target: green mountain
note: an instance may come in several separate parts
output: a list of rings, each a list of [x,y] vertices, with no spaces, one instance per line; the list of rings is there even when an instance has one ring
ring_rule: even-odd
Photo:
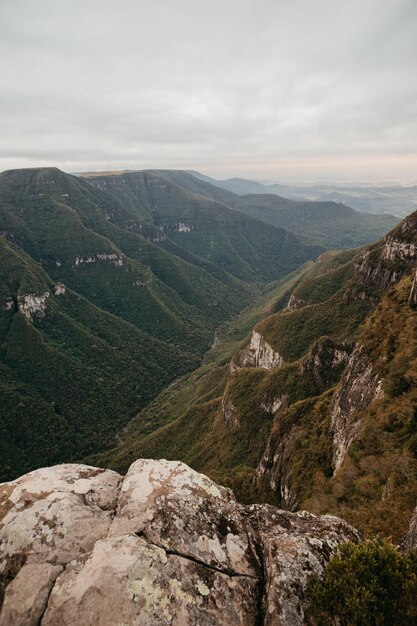
[[[218,326],[245,309],[241,322],[229,322],[233,338],[226,361],[212,372],[211,360],[206,364],[210,383],[191,380],[193,398],[217,398],[232,352],[258,318],[260,302],[272,312],[280,310],[288,299],[290,287],[303,280],[304,290],[316,271],[330,257],[338,287],[349,276],[353,253],[329,254],[313,267],[302,265],[314,259],[324,246],[301,243],[295,234],[230,207],[234,196],[184,172],[129,172],[118,175],[74,177],[53,168],[11,170],[0,175],[1,286],[0,291],[0,384],[2,388],[1,426],[2,430],[0,481],[42,464],[81,458],[110,448],[133,417],[143,438],[177,415],[170,393],[182,388],[180,383],[167,387],[173,380],[198,366],[205,351],[219,335]],[[302,324],[290,331],[299,351],[314,331],[314,325]],[[323,326],[330,320],[335,329],[344,313],[342,304],[338,316],[323,305]],[[311,298],[328,297],[328,289],[311,285]],[[156,397],[164,388],[168,404],[162,410]],[[361,303],[351,321],[352,329],[360,323]],[[187,446],[192,437],[185,435],[180,444]],[[172,446],[178,436],[170,434]]]
[[[266,500],[289,510],[300,509],[341,515],[369,534],[377,532],[399,539],[405,534],[417,495],[417,396],[417,282],[415,266],[417,259],[417,212],[406,219],[379,242],[361,250],[326,254],[284,281],[270,297],[262,310],[248,311],[220,334],[220,343],[210,352],[202,366],[159,395],[132,421],[120,446],[99,460],[122,470],[136,457],[177,458],[236,490],[242,501]],[[259,319],[249,332],[251,320]]]
[[[21,249],[0,237],[0,387],[1,391],[0,448],[0,481],[38,466],[78,458],[82,455],[106,448],[113,442],[117,430],[124,426],[139,408],[144,406],[181,371],[187,371],[195,361],[194,357],[148,335],[133,325],[99,309],[61,283],[56,283]]]
[[[344,248],[361,246],[381,237],[398,223],[398,218],[387,214],[375,215],[357,212],[349,207],[339,203],[328,201],[301,201],[289,200],[273,194],[252,194],[237,197],[230,205],[253,217],[261,218],[272,225],[287,229],[306,241],[329,248]]]
[[[116,433],[165,386],[178,376],[196,367],[213,340],[216,327],[248,305],[265,287],[266,281],[281,276],[316,254],[316,249],[300,243],[293,235],[217,205],[209,199],[185,193],[174,185],[183,212],[199,214],[199,239],[214,238],[220,215],[239,231],[243,223],[250,233],[252,265],[241,259],[236,248],[245,244],[244,236],[227,235],[230,245],[226,254],[236,276],[223,269],[220,254],[195,254],[192,245],[185,247],[175,241],[175,233],[155,219],[155,194],[151,192],[130,204],[80,178],[49,168],[7,171],[0,175],[1,313],[0,360],[2,396],[1,418],[2,438],[0,473],[6,479],[42,464],[69,460],[113,446]],[[271,251],[271,264],[262,269],[266,245]],[[155,180],[145,176],[147,184]],[[242,282],[239,273],[249,279]]]
[[[89,181],[101,188],[116,194],[122,200],[135,196],[139,207],[147,205],[147,216],[152,215],[154,223],[160,225],[165,223],[166,227],[179,228],[171,220],[175,219],[186,227],[190,227],[192,217],[184,208],[196,201],[196,194],[212,201],[217,207],[212,206],[213,218],[218,215],[220,220],[225,220],[225,210],[232,208],[248,216],[265,222],[277,228],[292,232],[306,244],[315,246],[319,250],[355,247],[367,244],[383,236],[398,223],[399,219],[389,214],[375,215],[364,213],[359,213],[347,206],[336,202],[290,200],[268,192],[268,186],[258,185],[256,194],[252,189],[250,195],[241,195],[242,187],[235,193],[218,186],[214,180],[196,173],[177,170],[151,170],[143,172],[125,172],[104,176],[89,175]],[[207,250],[203,248],[191,248],[195,252],[207,255]],[[233,241],[232,245],[240,250],[239,242]],[[251,183],[242,179],[236,179],[244,183]],[[206,204],[205,212],[211,206]],[[182,234],[182,241],[187,238]],[[197,233],[193,232],[194,239]]]
[[[165,234],[129,211],[115,197],[96,189],[86,182],[53,169],[5,171],[0,177],[0,229],[7,238],[20,246],[44,267],[53,280],[60,281],[86,297],[98,306],[134,324],[159,339],[178,344],[201,354],[210,341],[217,323],[239,310],[249,299],[252,290],[219,269],[215,277],[203,267],[204,263],[193,264],[192,259],[184,260],[162,249],[159,244]]]
[[[160,246],[185,258],[191,253],[221,268],[241,280],[252,282],[272,281],[280,278],[322,251],[321,247],[301,243],[287,230],[269,225],[262,220],[244,215],[207,195],[211,191],[217,193],[218,189],[199,180],[184,172],[125,172],[117,175],[89,177],[89,182],[115,194],[122,200],[127,194],[127,190],[134,190],[137,201],[152,217],[152,222],[165,236]]]

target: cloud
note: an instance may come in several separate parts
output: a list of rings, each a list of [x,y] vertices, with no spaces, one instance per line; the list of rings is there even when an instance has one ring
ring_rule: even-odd
[[[350,0],[345,2],[300,0],[239,0],[202,2],[187,0],[146,2],[127,0],[60,3],[49,0],[2,0],[0,7],[0,168],[53,164],[72,170],[105,168],[180,167],[200,169],[219,176],[240,174],[259,176],[339,177],[417,178],[417,5],[414,0]]]

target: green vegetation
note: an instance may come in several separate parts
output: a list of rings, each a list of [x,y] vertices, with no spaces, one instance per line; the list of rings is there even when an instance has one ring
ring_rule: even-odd
[[[128,191],[134,191],[137,202],[145,207],[153,222],[167,237],[159,243],[161,247],[172,250],[172,243],[177,245],[176,251],[181,257],[181,249],[220,267],[238,279],[251,282],[279,279],[306,261],[315,257],[322,251],[322,247],[303,244],[292,234],[281,228],[273,227],[258,219],[247,216],[214,199],[220,193],[226,193],[185,173],[174,173],[146,171],[124,173],[118,176],[89,178],[90,183],[98,185],[100,189],[109,189],[122,200]]]
[[[242,316],[219,333],[220,342],[207,356],[202,366],[167,389],[133,419],[118,447],[97,460],[122,471],[138,456],[178,458],[233,489],[242,501],[268,501],[285,507],[306,509],[318,514],[331,513],[342,516],[370,537],[377,532],[399,540],[404,534],[417,498],[417,424],[415,408],[417,404],[417,325],[415,311],[407,304],[412,282],[411,268],[390,287],[386,288],[386,279],[393,269],[405,271],[382,257],[382,244],[376,244],[366,256],[367,267],[362,267],[362,252],[327,253],[284,286],[259,314],[255,328],[286,361],[280,369],[242,368],[230,372],[229,362],[248,343],[250,330],[257,318],[249,314],[248,325]],[[358,341],[377,375],[383,378],[384,397],[377,399],[352,419],[361,421],[359,434],[352,443],[341,467],[334,476],[332,461],[333,452],[330,418],[334,394],[352,350]],[[292,313],[284,310],[291,292],[309,302]],[[261,458],[269,468],[275,457],[273,472],[259,473]],[[232,414],[235,425],[232,429],[225,417],[224,408]],[[278,400],[283,404],[274,414],[271,407]]]
[[[39,465],[79,458],[112,447],[117,433],[171,381],[196,367],[212,341],[217,326],[272,289],[265,283],[282,276],[316,254],[316,249],[300,244],[292,235],[240,215],[231,209],[150,173],[130,178],[129,198],[122,201],[99,185],[93,186],[86,180],[70,176],[54,168],[5,171],[0,177],[0,364],[1,409],[0,480],[5,480]],[[197,214],[200,236],[189,242],[172,228],[172,220],[181,222]],[[41,309],[25,317],[22,312],[26,298],[43,298]],[[144,431],[162,423],[144,419]],[[159,202],[161,214],[154,212]],[[63,291],[54,292],[63,283]]]
[[[274,226],[283,228],[295,233],[304,241],[329,248],[345,248],[362,246],[383,236],[398,223],[398,219],[390,215],[373,215],[365,213],[359,213],[347,206],[334,202],[289,200],[276,195],[268,194],[253,194],[236,197],[230,204],[235,208],[250,216],[260,218]]]
[[[44,271],[22,251],[0,237],[0,382],[1,392],[0,481],[40,465],[78,458],[83,455],[112,445],[117,431],[177,375],[197,365],[198,361],[194,355],[159,341],[140,331],[134,326],[99,309],[70,290],[55,295],[55,286]],[[45,309],[32,312],[30,321],[22,312],[23,302],[28,296],[44,297]]]
[[[341,545],[326,567],[322,581],[316,577],[310,579],[309,594],[311,605],[311,615],[308,623],[318,626],[410,626],[417,623],[417,554],[413,551],[401,553],[392,545],[378,538],[358,545],[351,543]]]

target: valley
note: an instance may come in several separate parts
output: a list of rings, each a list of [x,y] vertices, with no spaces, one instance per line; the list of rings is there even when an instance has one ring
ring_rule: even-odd
[[[3,481],[46,463],[82,460],[124,472],[137,457],[180,460],[234,490],[242,502],[267,501],[289,510],[304,508],[316,513],[331,512],[343,515],[366,532],[386,532],[392,511],[405,519],[415,504],[415,480],[403,479],[414,472],[412,394],[413,364],[407,351],[398,353],[403,331],[413,338],[413,309],[408,303],[415,251],[413,215],[396,227],[396,218],[365,215],[335,203],[276,201],[269,195],[239,196],[186,172],[174,170],[88,174],[74,177],[54,168],[8,171],[0,175],[1,285],[1,384],[3,389],[1,453]],[[387,325],[402,298],[405,304],[400,329],[382,328],[382,314]],[[388,341],[386,354],[377,358],[373,342]],[[366,244],[392,229],[390,234],[368,248]],[[373,436],[362,434],[375,427],[375,409],[379,426]],[[398,395],[405,408],[397,414]]]

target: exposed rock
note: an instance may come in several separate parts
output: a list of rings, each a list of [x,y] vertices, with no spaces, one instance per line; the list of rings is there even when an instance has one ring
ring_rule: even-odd
[[[180,462],[166,461],[138,460],[130,468],[122,484],[116,515],[109,532],[109,536],[118,536],[128,533],[143,535],[148,541],[175,553],[188,556],[223,571],[256,576],[251,560],[251,552],[235,498],[231,491],[215,484],[205,476],[196,472]]]
[[[277,413],[281,409],[287,408],[288,404],[288,394],[283,394],[278,396],[271,399],[267,398],[261,403],[261,408],[266,411],[273,414]]]
[[[107,535],[116,504],[121,477],[115,472],[79,465],[65,464],[50,468],[45,468],[31,472],[12,482],[0,485],[0,577],[7,570],[8,562],[18,555],[29,561],[64,564],[91,550],[97,540]]]
[[[408,301],[409,305],[413,308],[417,308],[417,270],[416,270],[412,284],[412,286],[410,292]]]
[[[55,285],[54,289],[54,293],[56,296],[61,295],[65,295],[66,289],[65,285],[61,282],[59,282]]]
[[[337,343],[329,337],[323,337],[315,342],[307,355],[301,362],[300,371],[301,374],[309,370],[313,371],[315,378],[320,379],[324,370],[330,368],[335,369],[348,363],[351,348],[346,343]]]
[[[386,236],[384,240],[367,249],[361,256],[355,267],[355,272],[349,288],[345,291],[347,297],[364,300],[377,300],[384,290],[398,282],[410,268],[410,261],[417,259],[417,222],[414,215],[407,218],[393,231]]]
[[[367,356],[363,352],[361,346],[357,345],[350,358],[340,384],[335,393],[330,412],[330,429],[333,440],[333,467],[335,472],[339,469],[352,442],[355,438],[359,430],[361,421],[357,416],[359,412],[367,408],[370,403],[378,398],[382,397],[382,381],[369,362]]]
[[[296,513],[285,512],[267,505],[250,505],[247,509],[251,526],[259,542],[263,563],[265,593],[263,598],[264,626],[302,626],[305,622],[307,582],[311,574],[321,575],[335,548],[342,542],[360,540],[358,532],[341,519],[328,515],[319,517],[303,511]]]
[[[280,435],[276,428],[272,428],[267,445],[258,466],[256,474],[256,480],[266,477],[271,488],[275,493],[279,494],[282,505],[290,510],[294,510],[298,505],[298,494],[291,488],[292,468],[293,455],[298,453],[294,451],[293,442],[293,430],[298,430],[295,424],[284,436]],[[325,383],[324,377],[329,376],[329,371],[334,370],[342,372],[344,367],[348,362],[351,349],[347,344],[336,342],[328,337],[323,337],[316,341],[309,352],[300,362],[298,368],[300,376],[311,372],[318,384]],[[265,399],[260,407],[266,410],[270,407],[277,420],[282,412],[288,408],[288,395],[285,394],[273,399]]]
[[[79,626],[112,626],[116,624],[214,626],[222,624],[253,626],[257,624],[298,626],[304,623],[307,577],[313,572],[320,574],[335,547],[346,540],[358,540],[357,532],[341,520],[330,516],[317,517],[306,513],[291,514],[266,505],[240,506],[231,492],[179,462],[140,460],[132,464],[120,487],[121,477],[114,472],[80,465],[64,465],[35,471],[15,481],[1,485],[0,515],[1,577],[5,588],[0,626],[60,626],[73,624]]]
[[[412,259],[417,257],[417,247],[415,243],[395,239],[394,237],[388,236],[385,239],[385,243],[383,248],[382,257],[385,260],[395,261],[399,260]]]
[[[257,581],[246,577],[230,577],[193,561],[171,554],[135,536],[127,535],[97,542],[91,555],[71,564],[61,576],[51,595],[47,610],[42,621],[42,626],[60,626],[64,624],[75,624],[85,626],[113,626],[117,624],[136,624],[153,626],[173,624],[212,626],[219,624],[248,625],[255,624],[257,611]]]
[[[234,405],[232,401],[228,396],[228,390],[227,387],[222,398],[222,410],[224,419],[229,429],[233,433],[239,431],[240,425],[239,414],[237,409]]]
[[[292,293],[289,299],[286,309],[291,312],[292,312],[301,308],[305,306],[305,302],[300,298],[296,296]]]
[[[405,539],[405,547],[410,548],[417,548],[417,507],[416,507],[410,520],[409,525],[408,532]]]
[[[268,369],[280,367],[284,364],[284,360],[282,356],[272,348],[270,344],[265,340],[261,334],[254,330],[253,330],[250,343],[244,350],[231,361],[231,371],[244,367],[256,367]]]
[[[46,292],[40,295],[31,294],[21,295],[17,296],[18,309],[24,316],[28,321],[32,321],[33,317],[35,314],[42,318],[45,314],[46,306],[46,300],[49,298],[50,294],[47,290]]]
[[[46,562],[42,563],[37,563],[27,564],[22,567],[16,576],[8,586],[6,595],[0,617],[0,626],[38,626],[45,609],[57,576],[62,572],[63,567],[58,565],[53,565]]]
[[[269,438],[267,445],[260,461],[256,473],[256,481],[262,477],[267,477],[270,486],[273,492],[278,493],[283,507],[289,510],[293,510],[297,508],[298,502],[298,496],[291,488],[291,463],[293,455],[293,450],[291,432],[285,437],[277,437],[275,430],[273,429]]]
[[[126,257],[112,253],[98,253],[91,256],[79,257],[77,256],[73,264],[77,267],[84,264],[93,264],[98,261],[104,261],[109,262],[117,266],[123,266],[126,260]]]

